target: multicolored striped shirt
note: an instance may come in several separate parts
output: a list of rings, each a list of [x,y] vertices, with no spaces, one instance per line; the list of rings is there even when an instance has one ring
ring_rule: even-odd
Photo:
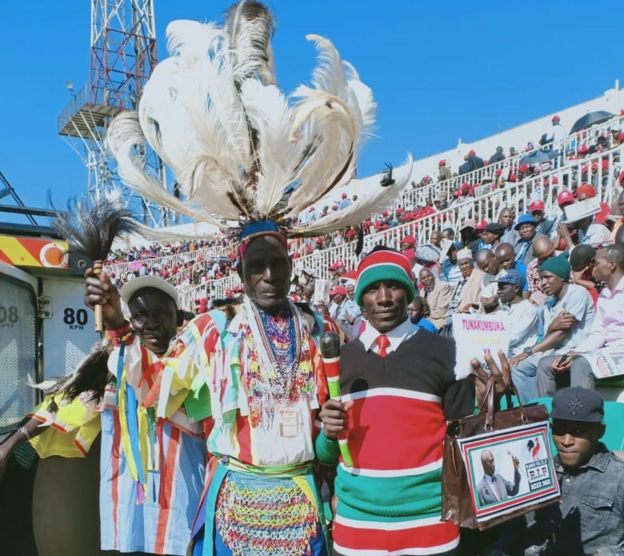
[[[161,358],[142,346],[138,337],[131,333],[122,338],[111,338],[116,347],[109,359],[109,369],[117,379],[107,387],[103,401],[101,419],[102,433],[100,493],[101,549],[125,552],[141,552],[185,556],[190,540],[192,524],[202,491],[206,458],[205,436],[201,421],[190,419],[184,406],[186,393],[180,393],[169,400],[159,416],[152,407],[158,400],[163,383],[171,380],[172,369],[166,372],[165,363],[177,360],[184,347],[179,338],[173,340],[167,353]],[[200,337],[215,326],[209,315],[202,315],[188,324],[185,334]],[[137,423],[133,430],[132,420]]]

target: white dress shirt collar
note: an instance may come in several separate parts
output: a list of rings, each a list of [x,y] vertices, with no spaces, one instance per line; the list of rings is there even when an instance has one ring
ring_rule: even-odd
[[[385,333],[390,342],[387,352],[390,353],[398,349],[402,342],[410,337],[417,332],[419,328],[410,321],[409,316],[405,321],[393,329]],[[366,326],[359,338],[367,351],[373,349],[376,353],[376,340],[382,333],[377,330],[367,320]]]

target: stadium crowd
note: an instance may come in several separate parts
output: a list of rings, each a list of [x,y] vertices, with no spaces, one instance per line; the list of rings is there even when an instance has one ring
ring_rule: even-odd
[[[521,152],[511,145],[506,158],[503,147],[497,147],[496,152],[488,158],[481,158],[473,149],[467,153],[463,164],[454,173],[449,161],[440,159],[437,180],[427,175],[412,184],[396,204],[363,221],[360,227],[365,235],[386,231],[406,223],[416,223],[423,218],[527,179],[534,179],[535,186],[554,191],[562,189],[563,200],[567,192],[585,184],[579,192],[580,199],[595,193],[599,178],[617,180],[620,186],[624,186],[624,174],[619,165],[611,169],[607,158],[582,165],[574,183],[559,183],[557,176],[539,177],[552,169],[599,154],[624,142],[624,132],[621,128],[621,119],[624,115],[622,110],[607,128],[598,132],[591,128],[579,131],[566,142],[557,114],[552,119],[552,129],[541,137],[536,148],[531,141]],[[212,280],[218,280],[235,272],[236,253],[227,239],[213,238],[208,240],[187,241],[161,244],[155,243],[141,249],[133,248],[125,253],[118,251],[111,256],[107,264],[129,263],[126,273],[115,276],[118,287],[134,276],[157,275],[182,289],[206,284]],[[358,227],[350,227],[344,230],[313,238],[289,240],[290,256],[295,259],[327,249],[335,248],[358,239]],[[348,195],[344,191],[334,202],[320,207],[312,206],[299,217],[298,223],[304,226],[330,213],[345,209],[357,200],[357,194]],[[152,259],[159,259],[177,253],[183,255],[181,260],[171,263],[153,264]],[[603,221],[610,214],[618,214],[617,200],[612,207],[602,206],[602,214],[598,217]],[[533,162],[524,160],[527,154],[542,154]],[[544,223],[537,223],[541,231],[551,221],[546,218]],[[218,256],[203,255],[203,251],[218,252]],[[556,230],[548,228],[549,235],[556,235]],[[426,195],[413,195],[425,189]],[[562,208],[566,205],[564,199],[558,206]],[[202,255],[194,254],[201,249]],[[501,166],[506,160],[507,166]]]
[[[99,262],[115,238],[109,237],[84,273],[84,300],[101,335],[71,374],[42,382],[43,400],[0,442],[0,481],[16,451],[27,444],[45,461],[97,458],[98,474],[86,479],[58,471],[53,482],[75,488],[56,488],[44,526],[65,544],[60,554],[122,553],[168,556],[478,556],[624,556],[624,270],[624,136],[619,117],[602,111],[583,115],[566,135],[556,114],[547,131],[521,149],[503,143],[490,154],[469,150],[455,172],[449,159],[439,160],[437,179],[424,175],[387,208],[411,178],[406,171],[369,180],[360,191],[340,188],[357,172],[356,148],[373,129],[376,100],[357,72],[326,37],[308,35],[320,52],[312,83],[286,98],[277,85],[271,40],[276,29],[272,12],[260,2],[242,1],[225,12],[222,24],[179,20],[167,26],[169,57],[160,62],[143,88],[136,113],[123,109],[107,122],[106,139],[122,179],[164,209],[230,225],[236,237],[153,245],[113,255],[101,270]],[[118,207],[102,212],[102,201],[83,219],[92,233],[128,229],[128,215]],[[178,181],[177,195],[166,196],[145,163],[145,139]],[[72,508],[98,506],[91,516]],[[304,227],[330,214],[322,227]]]
[[[102,548],[130,552],[193,554],[327,554],[325,542],[332,538],[335,554],[355,554],[379,545],[374,554],[396,553],[490,555],[624,554],[624,460],[611,447],[622,447],[621,403],[603,400],[617,397],[624,385],[618,370],[624,354],[624,178],[617,155],[600,156],[624,140],[617,129],[556,151],[558,122],[554,117],[552,135],[544,137],[538,150],[529,144],[523,153],[542,152],[549,159],[533,164],[520,163],[522,153],[508,153],[517,163],[489,172],[478,171],[506,160],[502,146],[486,162],[471,150],[455,176],[446,161],[440,161],[439,183],[425,177],[417,185],[400,202],[356,226],[313,239],[289,239],[278,229],[255,223],[236,245],[228,240],[155,245],[110,259],[109,279],[87,273],[86,303],[103,306],[111,361],[122,362],[116,384],[123,395],[75,397],[65,406],[63,391],[53,392],[0,451],[0,468],[17,445],[31,439],[43,455],[52,443],[46,429],[72,409],[101,422],[104,443],[101,486],[115,481],[115,465],[129,463],[122,475],[123,506],[119,506],[119,492],[101,491]],[[495,403],[511,386],[522,404],[551,397],[556,479],[562,488],[557,503],[478,532],[440,518],[442,442],[448,423],[485,405],[489,377]],[[454,341],[459,342],[458,321],[468,314],[504,319],[506,353],[471,361],[471,379],[456,374]],[[293,260],[415,222],[399,239],[399,250],[376,244],[356,265],[341,259],[329,264],[330,280],[317,277],[314,268],[293,269]],[[497,205],[480,222],[467,216],[452,227],[434,215],[526,179],[543,192],[513,206]],[[310,325],[318,336],[331,331],[338,337],[341,387],[353,393],[339,401],[312,370],[320,359],[301,345]],[[481,453],[482,478],[477,495],[487,506],[516,498],[520,484],[519,459],[512,455],[513,481],[497,472],[492,452]],[[304,225],[330,212],[344,210],[358,199],[343,193],[334,205],[308,209],[298,224]],[[148,439],[153,425],[161,463],[141,466],[143,434]],[[198,296],[192,312],[180,312],[179,292],[204,284],[208,295]],[[210,295],[210,283],[237,273],[242,283],[219,296]],[[335,477],[323,467],[281,465],[281,456],[338,468]],[[289,410],[277,410],[272,396],[292,387]],[[203,478],[206,482],[204,505],[192,525],[184,512],[199,505]],[[562,174],[561,184],[551,170],[580,162],[579,170]],[[419,403],[443,400],[425,421]],[[127,322],[112,291],[118,289],[131,317]],[[418,221],[433,217],[434,226],[419,237]],[[358,473],[344,442],[346,431],[357,458]],[[599,202],[607,187],[612,191],[612,206]],[[322,432],[313,434],[312,413],[322,422]],[[164,481],[173,481],[179,501],[166,500],[172,489]],[[418,404],[406,403],[403,391],[412,389]],[[436,471],[421,463],[438,453]],[[267,394],[264,368],[277,386]],[[210,368],[215,380],[204,383],[203,367]],[[470,177],[446,193],[443,185]],[[319,510],[318,501],[327,503],[327,523]],[[362,403],[383,393],[379,406]],[[285,382],[291,367],[297,372],[294,383]],[[321,349],[324,366],[334,360]],[[127,270],[119,275],[113,269],[122,262]],[[217,454],[203,471],[207,453]],[[119,423],[120,433],[111,434],[111,423]],[[111,383],[101,380],[96,386],[105,391]],[[387,411],[390,403],[408,412]],[[136,421],[127,404],[139,408]],[[164,462],[169,451],[175,463]],[[140,524],[158,523],[157,530]]]

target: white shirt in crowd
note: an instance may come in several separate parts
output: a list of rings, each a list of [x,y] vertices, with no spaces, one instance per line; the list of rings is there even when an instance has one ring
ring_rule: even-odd
[[[556,316],[563,311],[570,313],[576,318],[577,322],[568,334],[564,342],[555,348],[552,353],[555,354],[565,353],[576,348],[580,343],[589,333],[595,314],[592,298],[585,288],[574,284],[568,284],[566,293],[563,298],[552,305],[553,298],[550,298],[544,306],[544,331],[547,332],[550,325]]]
[[[505,314],[509,339],[509,344],[508,357],[513,357],[523,352],[524,348],[533,346],[537,344],[538,338],[539,309],[528,300],[525,299],[515,304],[509,306],[505,306],[500,310]]]
[[[624,352],[624,278],[622,278],[612,292],[607,286],[601,292],[597,304],[596,315],[590,328],[589,334],[577,346],[575,350],[580,353],[589,353],[599,349],[608,349],[609,351]]]
[[[498,288],[498,284],[496,281],[496,276],[494,275],[485,273],[482,280],[482,285],[481,290],[480,297],[485,298],[491,298],[497,296]]]
[[[611,233],[606,226],[593,222],[588,228],[586,233],[579,229],[579,238],[581,244],[596,245],[611,242]]]

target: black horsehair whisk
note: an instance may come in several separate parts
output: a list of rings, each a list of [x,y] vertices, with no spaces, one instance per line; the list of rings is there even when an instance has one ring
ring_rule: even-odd
[[[55,230],[68,241],[70,252],[78,253],[92,260],[94,265],[94,270],[99,274],[102,270],[102,263],[108,256],[114,240],[124,234],[132,233],[136,228],[130,212],[111,199],[104,198],[94,202],[83,200],[69,200],[66,212],[60,212],[54,223]],[[97,305],[95,309],[96,331],[102,331],[102,307]]]

